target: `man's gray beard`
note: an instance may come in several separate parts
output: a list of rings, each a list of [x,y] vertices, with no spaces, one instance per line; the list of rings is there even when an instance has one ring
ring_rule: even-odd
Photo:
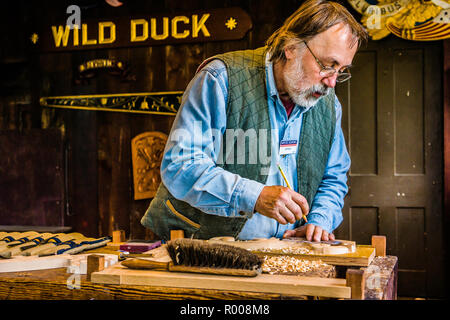
[[[313,85],[312,87],[305,90],[303,90],[299,93],[298,94],[292,93],[292,94],[288,92],[293,102],[298,105],[307,108],[313,107],[319,100],[321,97],[328,94],[333,90],[329,87],[324,86],[326,85]],[[312,94],[316,92],[321,92],[322,96],[317,98],[312,95]]]
[[[300,91],[293,89],[293,86],[289,86],[294,82],[303,81],[305,81],[305,77],[302,66],[301,59],[297,59],[297,69],[292,71],[288,74],[284,74],[285,81],[288,85],[286,90],[290,97],[293,102],[298,105],[307,108],[313,107],[317,103],[320,98],[317,98],[312,95],[315,92],[319,92],[323,95],[320,96],[326,95],[330,93],[332,89],[323,84],[316,84],[309,88]],[[293,81],[292,79],[296,79]],[[293,76],[290,75],[293,74]]]

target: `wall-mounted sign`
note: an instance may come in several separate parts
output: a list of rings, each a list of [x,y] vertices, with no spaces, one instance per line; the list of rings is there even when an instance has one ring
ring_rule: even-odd
[[[83,63],[77,67],[77,73],[75,81],[78,84],[95,77],[98,71],[104,70],[108,72],[109,74],[121,77],[123,79],[129,81],[135,81],[135,76],[130,74],[130,70],[127,64],[124,62],[113,59],[93,59],[95,60],[90,60]]]
[[[60,24],[47,25],[41,32],[31,35],[30,39],[34,45],[39,46],[40,51],[60,51],[139,46],[149,46],[170,44],[229,40],[242,39],[252,26],[251,17],[241,8],[233,7],[234,8],[217,9],[177,14],[158,14],[140,15],[107,19],[100,18],[95,21],[85,21],[81,14],[80,25],[71,26],[62,18]]]
[[[138,113],[166,115],[175,116],[181,103],[183,92],[177,91],[175,92],[141,93],[90,95],[68,96],[41,97],[40,102],[41,106],[54,108],[77,109],[83,110],[108,111]]]
[[[361,19],[362,24],[366,27],[370,37],[374,40],[379,40],[387,36],[391,33],[398,37],[409,40],[422,41],[427,41],[440,40],[450,38],[450,0],[379,0],[375,1],[363,0],[348,0],[354,9],[363,15]]]

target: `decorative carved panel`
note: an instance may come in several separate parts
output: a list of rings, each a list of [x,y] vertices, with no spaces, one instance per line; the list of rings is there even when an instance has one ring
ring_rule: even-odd
[[[142,199],[153,198],[161,181],[160,174],[160,166],[162,159],[164,148],[168,137],[166,134],[159,132],[145,132],[133,138],[131,143],[132,145],[132,161],[133,171],[134,193],[134,199],[138,200]]]

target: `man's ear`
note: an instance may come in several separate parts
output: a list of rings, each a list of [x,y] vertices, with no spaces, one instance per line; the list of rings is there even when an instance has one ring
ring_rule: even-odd
[[[287,60],[291,60],[292,59],[295,57],[295,49],[293,45],[289,45],[291,46],[286,46],[284,49],[284,53]]]
[[[287,60],[294,59],[296,56],[296,52],[295,52],[298,48],[298,42],[291,42],[291,43],[286,45],[284,48],[284,53]]]

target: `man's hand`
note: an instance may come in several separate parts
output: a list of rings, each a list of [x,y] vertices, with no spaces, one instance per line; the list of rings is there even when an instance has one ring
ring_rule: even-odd
[[[309,212],[309,206],[305,197],[289,188],[281,186],[265,186],[257,200],[255,207],[255,211],[270,218],[277,220],[281,224],[293,223],[297,220],[301,219],[303,214],[307,215]]]
[[[307,224],[292,230],[286,230],[282,238],[295,237],[305,237],[309,241],[334,241],[335,237],[333,233],[329,233],[317,226],[312,224]]]

